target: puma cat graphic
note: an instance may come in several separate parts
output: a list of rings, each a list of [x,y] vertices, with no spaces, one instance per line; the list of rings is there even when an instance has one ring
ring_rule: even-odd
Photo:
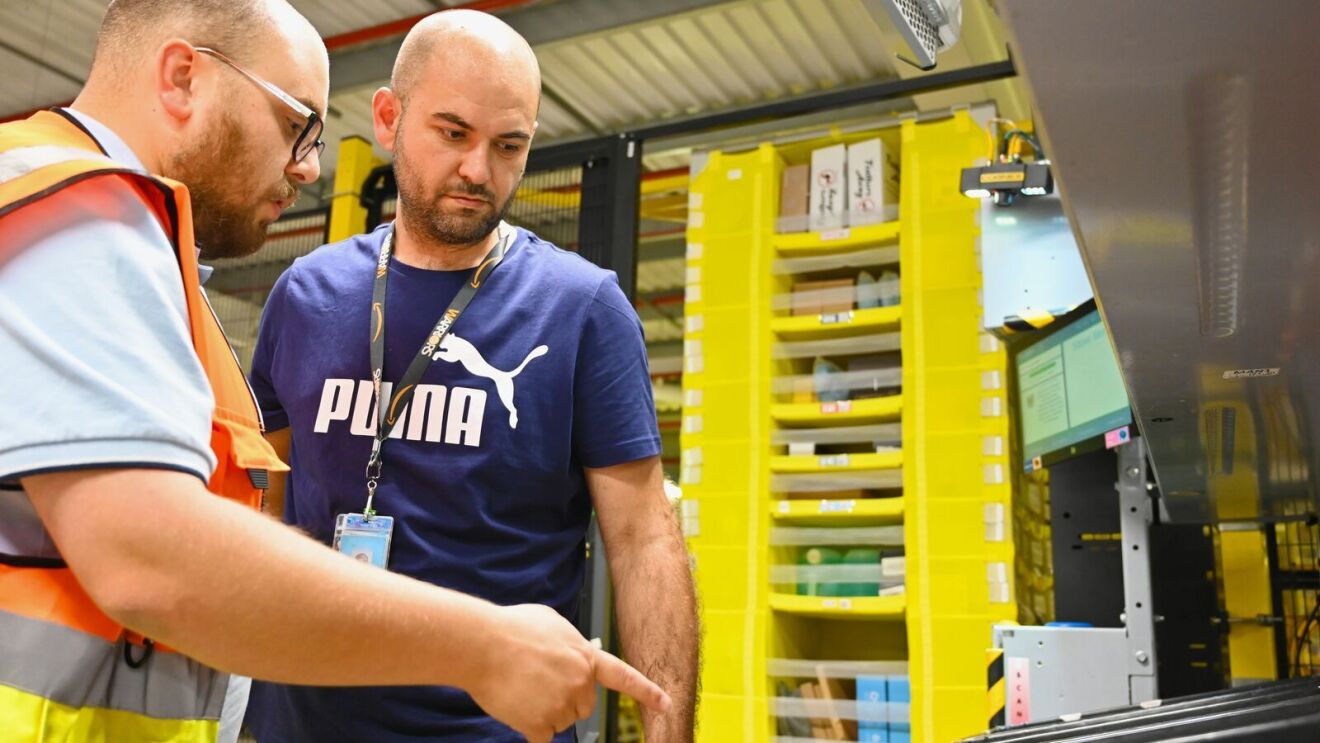
[[[437,351],[432,357],[433,361],[442,361],[461,364],[470,374],[491,380],[495,385],[499,398],[508,411],[510,427],[516,429],[518,420],[516,407],[514,403],[514,380],[527,366],[531,361],[548,353],[548,346],[542,345],[535,347],[517,367],[510,371],[504,371],[491,366],[471,343],[451,333],[442,340]]]

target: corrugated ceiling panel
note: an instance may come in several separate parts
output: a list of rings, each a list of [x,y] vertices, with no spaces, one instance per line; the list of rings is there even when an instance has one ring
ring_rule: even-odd
[[[94,48],[96,34],[105,6],[105,0],[68,0],[64,2],[7,2],[0,5],[0,45],[17,50],[19,55],[0,48],[0,67],[4,72],[4,79],[0,83],[0,115],[10,115],[72,99],[81,87],[68,77],[80,80],[85,78]],[[59,72],[53,72],[22,58],[23,54],[37,59]]]
[[[656,260],[642,261],[637,265],[644,270],[638,278],[637,289],[638,293],[649,293],[682,287],[684,285],[686,264],[685,258],[680,257]]]
[[[12,54],[0,48],[0,67],[4,72],[5,82],[0,85],[0,112],[6,116],[28,111],[51,103],[72,100],[81,87]]]
[[[896,76],[894,52],[883,41],[883,31],[878,20],[867,9],[860,0],[827,0],[826,4],[839,20],[839,28],[841,32],[838,43],[847,44],[864,61],[868,78],[884,77],[888,78]]]
[[[536,135],[537,141],[552,139],[577,130],[581,128],[581,124],[552,100],[543,98],[538,116],[538,127]]]

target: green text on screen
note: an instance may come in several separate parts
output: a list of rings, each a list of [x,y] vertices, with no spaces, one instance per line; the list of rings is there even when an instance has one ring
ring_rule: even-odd
[[[1131,422],[1129,403],[1113,350],[1098,312],[1092,312],[1019,354],[1017,360],[1020,417],[1022,426],[1024,456],[1027,461],[1058,449],[1108,432]]]

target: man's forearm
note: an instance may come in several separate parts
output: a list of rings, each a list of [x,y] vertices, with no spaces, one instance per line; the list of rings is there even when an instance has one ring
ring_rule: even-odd
[[[686,551],[676,524],[671,533],[629,548],[618,545],[607,551],[615,591],[617,616],[624,655],[628,661],[667,691],[674,702],[670,713],[659,715],[643,710],[643,724],[648,743],[687,743],[693,739],[700,664],[700,631],[694,587]]]
[[[130,471],[109,471],[100,475],[51,475],[24,481],[39,509],[80,509],[74,517],[98,523],[97,537],[56,543],[91,595],[109,614],[131,628],[218,668],[274,681],[324,685],[353,684],[447,684],[465,686],[475,671],[495,607],[487,602],[364,565],[334,553],[270,519],[209,494],[188,474],[157,472],[144,479]],[[58,498],[44,499],[42,491],[64,487]],[[60,477],[82,478],[71,490]],[[58,519],[69,514],[42,513]]]

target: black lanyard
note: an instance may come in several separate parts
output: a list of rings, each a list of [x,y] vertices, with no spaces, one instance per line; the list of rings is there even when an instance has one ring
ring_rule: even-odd
[[[413,397],[418,382],[433,360],[432,355],[485,281],[503,259],[514,233],[513,229],[501,222],[496,243],[484,260],[471,273],[413,358],[388,403],[381,394],[384,360],[385,307],[388,267],[391,259],[395,229],[391,228],[381,246],[373,287],[371,358],[373,387],[377,408],[376,430],[366,471],[367,485],[367,501],[363,513],[368,517],[374,516],[373,499],[383,467],[382,446]]]

